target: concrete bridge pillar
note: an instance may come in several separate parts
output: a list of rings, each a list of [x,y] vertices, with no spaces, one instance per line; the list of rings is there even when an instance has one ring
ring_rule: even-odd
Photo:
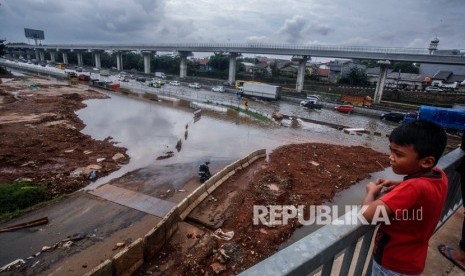
[[[39,51],[38,50],[34,50],[35,56],[35,58],[38,62],[40,58],[39,55]]]
[[[99,51],[95,51],[94,53],[95,63],[95,67],[99,69],[101,68],[101,52]]]
[[[151,70],[151,56],[155,53],[151,51],[144,51],[142,52],[144,63],[144,73],[146,74],[150,74]]]
[[[298,92],[302,92],[303,89],[306,72],[306,65],[307,61],[311,58],[308,56],[297,56],[293,57],[293,60],[298,60],[299,62],[298,72],[296,86],[296,91]]]
[[[193,55],[193,53],[191,52],[179,52],[180,58],[181,58],[180,65],[180,78],[185,78],[187,75],[187,57]]]
[[[68,59],[68,57],[67,52],[62,52],[63,62],[63,64],[67,65],[69,64]]]
[[[388,60],[382,60],[377,62],[380,66],[380,72],[378,80],[376,87],[373,103],[378,104],[379,104],[382,98],[382,96],[387,76],[387,71],[389,64],[390,66],[390,61]]]
[[[26,55],[27,61],[30,61],[31,60],[31,56],[30,52],[27,52]]]
[[[123,71],[123,54],[122,52],[118,52],[116,53],[117,63],[117,70],[119,71]]]
[[[39,51],[39,61],[41,62],[45,62],[45,52],[43,51]]]
[[[235,84],[236,66],[237,57],[240,56],[240,53],[230,52],[229,55],[229,70],[228,83],[231,85]]]
[[[51,51],[50,54],[50,61],[53,63],[57,62],[56,61],[56,53],[55,51]]]
[[[76,55],[77,53],[77,58],[78,66],[82,67],[83,65],[83,57],[82,52],[77,52]]]

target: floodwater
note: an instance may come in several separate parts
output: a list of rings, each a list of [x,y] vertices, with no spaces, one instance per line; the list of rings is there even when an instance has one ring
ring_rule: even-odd
[[[284,120],[281,125],[273,123],[265,123],[219,106],[203,106],[200,120],[194,120],[192,104],[188,101],[175,99],[171,101],[159,102],[116,94],[108,93],[111,99],[87,100],[87,107],[78,111],[78,115],[86,125],[82,132],[100,140],[111,136],[117,145],[128,148],[127,153],[130,157],[130,162],[117,171],[89,185],[84,189],[93,189],[123,176],[124,185],[134,185],[141,192],[149,194],[155,189],[154,185],[168,185],[175,189],[181,189],[188,180],[195,176],[198,166],[205,161],[211,161],[210,168],[213,174],[223,167],[255,150],[265,148],[269,152],[282,145],[293,143],[313,142],[332,143],[343,145],[360,145],[372,148],[381,152],[387,152],[387,140],[386,136],[366,135],[350,135],[334,128],[323,125],[294,120]],[[378,122],[380,119],[336,113],[332,110],[312,111],[311,113],[299,106],[281,102],[279,107],[284,114],[299,115],[306,111],[306,117],[333,122],[354,127],[364,127],[372,131],[387,132],[395,126]],[[338,194],[328,205],[336,205],[341,210],[347,205],[359,204],[365,192],[364,187],[368,181],[374,181],[380,177],[390,177],[394,175],[388,171],[373,174],[371,178],[365,180]],[[289,241],[281,246],[285,247],[319,228],[319,226],[312,225],[298,228]],[[171,150],[175,154],[170,158],[158,160],[156,158]],[[181,147],[175,148],[181,140]],[[256,105],[257,109],[264,108]]]
[[[373,148],[379,151],[386,151],[386,138],[372,135],[349,135],[340,130],[318,124],[288,120],[282,123],[288,127],[270,123],[264,123],[236,112],[216,107],[211,111],[203,109],[201,119],[195,122],[193,114],[194,109],[189,107],[189,102],[182,100],[165,101],[161,103],[144,99],[109,93],[110,99],[86,100],[87,107],[78,111],[77,114],[87,126],[81,131],[101,141],[110,136],[120,146],[127,148],[130,162],[117,171],[92,183],[85,189],[93,189],[128,172],[147,167],[157,168],[175,164],[190,163],[194,168],[206,161],[211,161],[211,166],[215,167],[215,162],[223,164],[232,162],[255,150],[265,148],[268,152],[281,145],[293,143],[314,142],[334,143],[344,145],[361,145]],[[165,155],[169,150],[175,154],[170,159],[156,160],[160,156]],[[180,141],[182,147],[175,148]],[[176,174],[171,177],[176,178]]]

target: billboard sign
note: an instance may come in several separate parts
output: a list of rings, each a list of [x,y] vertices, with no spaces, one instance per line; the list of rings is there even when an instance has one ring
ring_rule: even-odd
[[[24,28],[26,38],[30,39],[39,40],[44,40],[44,31],[42,30],[38,30],[26,28]]]

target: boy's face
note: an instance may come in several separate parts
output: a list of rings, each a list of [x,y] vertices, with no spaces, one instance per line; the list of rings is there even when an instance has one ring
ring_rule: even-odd
[[[413,145],[408,145],[402,146],[392,142],[390,144],[390,150],[391,152],[389,157],[390,163],[392,167],[394,173],[404,175],[409,175],[434,167],[434,157],[429,156],[419,159],[418,154],[415,149]]]

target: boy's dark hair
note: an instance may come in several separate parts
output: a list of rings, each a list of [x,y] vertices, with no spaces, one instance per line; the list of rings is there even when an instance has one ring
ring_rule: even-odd
[[[435,166],[443,153],[447,142],[447,136],[443,128],[434,123],[426,121],[417,120],[412,122],[401,125],[392,131],[389,137],[389,141],[402,146],[412,145],[417,153],[419,159],[429,156],[433,156],[435,159]]]

